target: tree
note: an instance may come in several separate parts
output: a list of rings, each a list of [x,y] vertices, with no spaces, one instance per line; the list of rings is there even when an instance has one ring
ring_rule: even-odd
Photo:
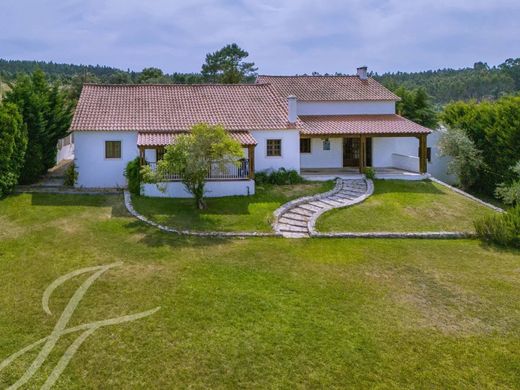
[[[18,182],[22,167],[23,167],[25,154],[27,146],[27,135],[25,127],[23,123],[22,117],[16,105],[9,103],[3,103],[0,107],[0,198],[9,193]]]
[[[202,74],[208,81],[227,84],[235,84],[243,82],[256,76],[256,69],[253,62],[244,62],[243,60],[249,56],[248,52],[242,49],[235,43],[227,45],[221,49],[206,55],[205,64],[202,65]]]
[[[213,126],[202,123],[193,126],[190,133],[179,136],[173,144],[167,146],[163,159],[158,162],[156,171],[152,172],[149,166],[145,167],[143,171],[144,181],[153,182],[160,182],[164,175],[174,173],[179,174],[185,187],[194,197],[196,205],[199,209],[207,208],[204,200],[205,184],[208,173],[213,166],[224,171],[229,164],[237,165],[239,159],[244,155],[240,144],[231,138],[222,126]]]
[[[424,88],[420,88],[413,90],[409,90],[402,86],[393,91],[402,99],[396,103],[396,107],[398,114],[424,126],[433,129],[437,127],[437,116],[429,97]]]
[[[495,191],[495,195],[502,200],[505,204],[512,205],[520,205],[520,161],[518,161],[511,169],[516,176],[515,180],[510,183],[500,183],[497,187]]]
[[[51,167],[54,166],[58,140],[67,135],[72,115],[72,107],[65,97],[64,93],[57,84],[50,86],[44,73],[40,70],[36,70],[31,76],[23,75],[18,78],[15,84],[5,97],[6,102],[15,104],[19,108],[24,124],[27,128],[28,142],[25,159],[20,178],[20,183],[29,184],[34,182]]]
[[[144,84],[163,83],[165,78],[162,70],[158,68],[150,67],[148,68],[144,68],[136,81],[140,84]]]
[[[480,171],[484,164],[481,153],[476,147],[473,142],[464,131],[456,128],[451,128],[445,133],[441,137],[439,142],[440,156],[450,156],[451,160],[448,164],[448,173],[454,174],[458,177],[460,184],[463,189],[468,189],[478,180]]]

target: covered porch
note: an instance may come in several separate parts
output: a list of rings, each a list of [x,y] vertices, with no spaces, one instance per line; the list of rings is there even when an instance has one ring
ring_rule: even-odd
[[[383,178],[400,178],[414,180],[426,177],[428,156],[427,139],[430,130],[413,122],[394,114],[390,115],[360,115],[306,116],[300,117],[305,125],[305,130],[301,132],[300,147],[300,162],[302,175],[306,177],[355,176],[363,173],[368,166],[374,168],[377,176]]]

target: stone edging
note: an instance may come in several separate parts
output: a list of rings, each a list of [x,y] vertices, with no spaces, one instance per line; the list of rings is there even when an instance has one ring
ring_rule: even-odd
[[[320,234],[315,229],[315,225],[317,220],[320,216],[326,212],[336,208],[338,208],[334,206],[329,206],[320,210],[311,216],[308,222],[308,228],[310,237],[316,236]],[[367,191],[361,196],[350,201],[342,207],[346,207],[363,202],[366,199],[373,194],[374,188],[373,181],[369,179],[364,179],[366,183],[367,187]],[[343,181],[338,178],[338,183],[340,183],[339,189],[335,188],[336,192],[338,192],[342,189],[343,185]]]
[[[133,206],[131,200],[131,195],[127,189],[123,191],[125,205],[128,212],[136,218],[145,223],[155,227],[165,232],[174,233],[181,235],[197,236],[202,237],[223,237],[221,238],[230,237],[275,237],[280,236],[282,234],[262,232],[224,232],[212,231],[204,232],[200,231],[182,230],[177,229],[162,225],[151,220],[150,220],[136,211]]]
[[[474,201],[493,210],[501,213],[505,211],[503,209],[486,202],[464,191],[459,189],[431,176],[430,180],[447,188],[453,191]]]
[[[312,234],[312,237],[319,238],[383,238],[387,239],[391,238],[422,239],[454,239],[475,238],[477,237],[476,233],[466,232],[444,232],[439,232],[340,232],[322,233],[316,232]]]
[[[301,197],[293,200],[282,205],[277,209],[273,212],[274,218],[272,225],[273,230],[276,231],[276,227],[278,224],[278,220],[281,214],[282,214],[298,205],[309,202],[319,200],[337,193],[342,189],[342,179],[338,178],[337,177],[335,186],[333,189],[323,193],[316,194],[311,196]],[[277,235],[281,235],[281,233],[277,232]]]

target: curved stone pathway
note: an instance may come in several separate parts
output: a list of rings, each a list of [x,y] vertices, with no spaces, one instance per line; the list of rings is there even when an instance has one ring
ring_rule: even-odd
[[[316,233],[314,226],[318,217],[325,212],[333,209],[352,205],[361,202],[373,193],[373,184],[371,180],[359,179],[337,179],[335,188],[328,192],[308,197],[300,198],[285,204],[275,211],[275,220],[273,225],[274,231],[288,238],[301,238],[308,237]]]

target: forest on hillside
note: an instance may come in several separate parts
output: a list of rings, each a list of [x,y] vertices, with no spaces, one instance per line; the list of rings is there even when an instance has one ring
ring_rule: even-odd
[[[459,69],[443,69],[418,72],[374,73],[370,75],[394,91],[400,86],[410,89],[424,88],[434,103],[438,106],[451,102],[461,100],[465,101],[474,100],[480,101],[495,100],[502,96],[520,93],[520,58],[511,58],[496,66],[490,66],[483,62],[477,62],[471,67]],[[119,69],[107,66],[91,65],[59,64],[54,62],[11,60],[0,59],[0,81],[11,82],[15,80],[17,75],[23,73],[28,74],[38,68],[44,71],[50,79],[74,86],[80,89],[81,84],[87,82],[110,83],[118,84],[127,83],[193,83],[212,82],[201,73],[176,73],[168,74],[157,68],[147,68],[140,72]],[[248,77],[246,81],[253,82],[255,77]]]

